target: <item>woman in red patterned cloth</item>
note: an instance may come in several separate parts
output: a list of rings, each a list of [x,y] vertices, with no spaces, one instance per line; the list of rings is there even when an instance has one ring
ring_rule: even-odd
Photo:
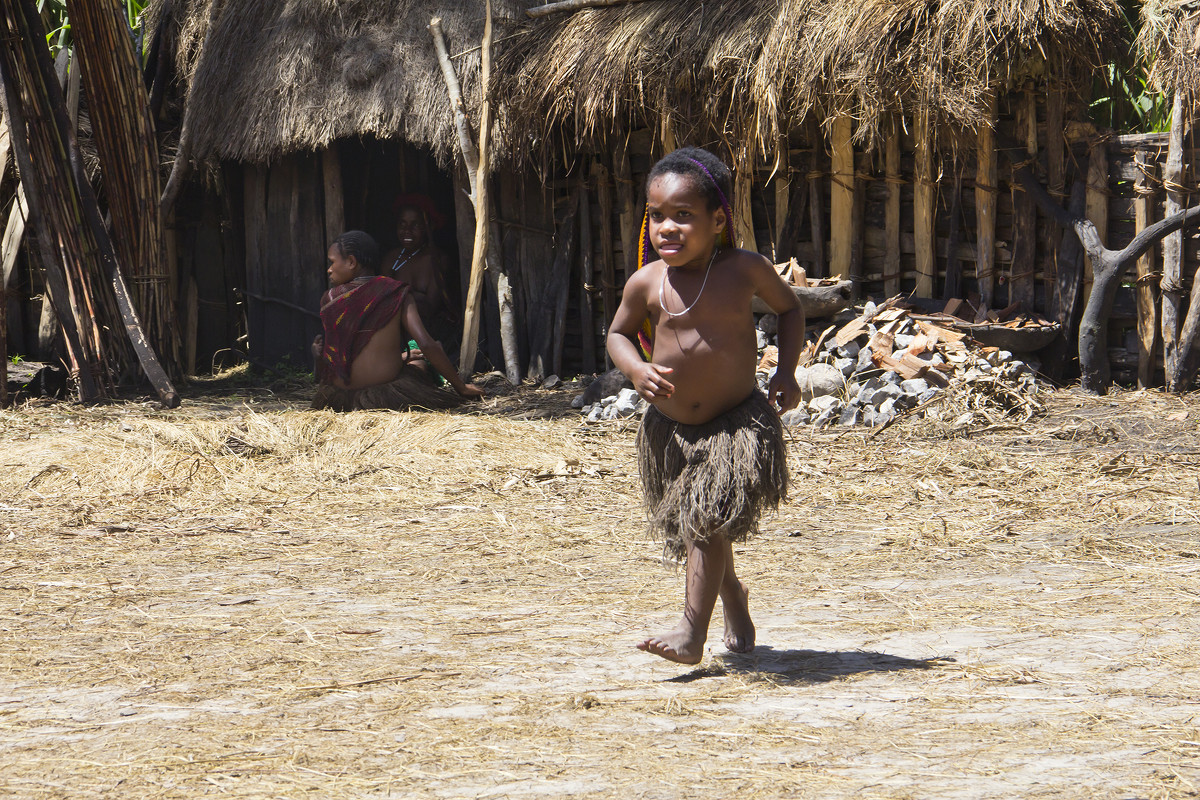
[[[483,390],[462,380],[439,343],[425,328],[409,285],[374,273],[378,265],[378,246],[372,237],[362,231],[350,231],[338,237],[329,248],[327,273],[332,287],[321,297],[321,316],[325,332],[312,343],[317,366],[318,388],[312,407],[339,410],[422,407],[447,408],[460,404],[462,400],[483,397]],[[444,376],[456,392],[445,390],[427,368],[427,364]],[[410,339],[416,343],[419,350],[409,348]]]

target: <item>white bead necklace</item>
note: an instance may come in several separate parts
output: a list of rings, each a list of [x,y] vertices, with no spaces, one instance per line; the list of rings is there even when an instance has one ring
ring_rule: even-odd
[[[391,268],[392,273],[397,275],[403,267],[423,250],[424,244],[406,257],[403,249],[396,259]],[[405,258],[401,262],[401,257]]]
[[[702,284],[694,300],[683,311],[675,313],[666,308],[664,300],[664,292],[669,266],[664,268],[662,278],[660,285],[659,302],[662,309],[669,317],[676,318],[685,315],[694,307],[701,297],[706,285],[709,274],[719,248],[714,246],[713,252],[706,270]]]

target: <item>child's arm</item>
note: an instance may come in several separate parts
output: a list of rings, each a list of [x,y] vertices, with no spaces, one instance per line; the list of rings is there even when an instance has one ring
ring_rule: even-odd
[[[670,397],[675,388],[666,377],[673,369],[642,361],[636,338],[648,316],[648,311],[645,276],[649,270],[641,270],[628,280],[623,291],[621,303],[614,316],[607,338],[607,350],[617,368],[630,380],[641,397],[651,402],[657,399]]]
[[[802,306],[791,287],[781,278],[770,263],[764,258],[758,257],[752,268],[756,292],[778,316],[777,337],[779,351],[777,368],[768,388],[768,399],[778,405],[781,413],[796,407],[801,399],[801,393],[795,378],[795,371],[803,343],[806,322]]]

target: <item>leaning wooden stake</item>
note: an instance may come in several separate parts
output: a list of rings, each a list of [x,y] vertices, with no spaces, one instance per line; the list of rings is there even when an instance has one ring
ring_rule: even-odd
[[[486,14],[481,56],[481,86],[482,96],[479,135],[479,162],[476,174],[476,230],[471,272],[465,308],[463,334],[460,353],[459,370],[463,375],[468,375],[473,371],[478,342],[479,316],[488,242],[490,213],[487,183],[491,118],[491,106],[489,97],[492,41],[492,23],[491,0],[487,0],[485,6]]]
[[[480,202],[479,186],[487,180],[481,180],[480,149],[476,147],[462,98],[460,85],[447,49],[440,18],[430,20],[429,28],[455,117],[456,130],[470,188],[471,203],[475,211],[476,229],[478,230],[481,218],[486,220],[489,233],[484,242],[488,273],[498,307],[506,379],[514,385],[519,385],[521,378],[511,285],[501,263],[499,226],[490,221],[490,208],[484,208]],[[485,51],[488,57],[484,67],[490,72],[490,42]],[[490,35],[490,14],[485,27],[485,38]],[[482,142],[486,129],[481,126],[480,137]],[[483,108],[489,107],[485,94]],[[486,168],[481,173],[486,176]],[[485,76],[484,89],[487,85]]]

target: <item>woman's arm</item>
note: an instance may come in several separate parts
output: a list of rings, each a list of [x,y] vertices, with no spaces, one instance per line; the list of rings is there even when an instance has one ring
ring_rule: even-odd
[[[437,371],[447,379],[455,390],[463,397],[476,398],[485,396],[483,390],[474,384],[468,384],[464,382],[446,354],[440,343],[427,332],[421,319],[414,300],[411,296],[405,296],[401,310],[403,326],[422,352],[423,356]]]

